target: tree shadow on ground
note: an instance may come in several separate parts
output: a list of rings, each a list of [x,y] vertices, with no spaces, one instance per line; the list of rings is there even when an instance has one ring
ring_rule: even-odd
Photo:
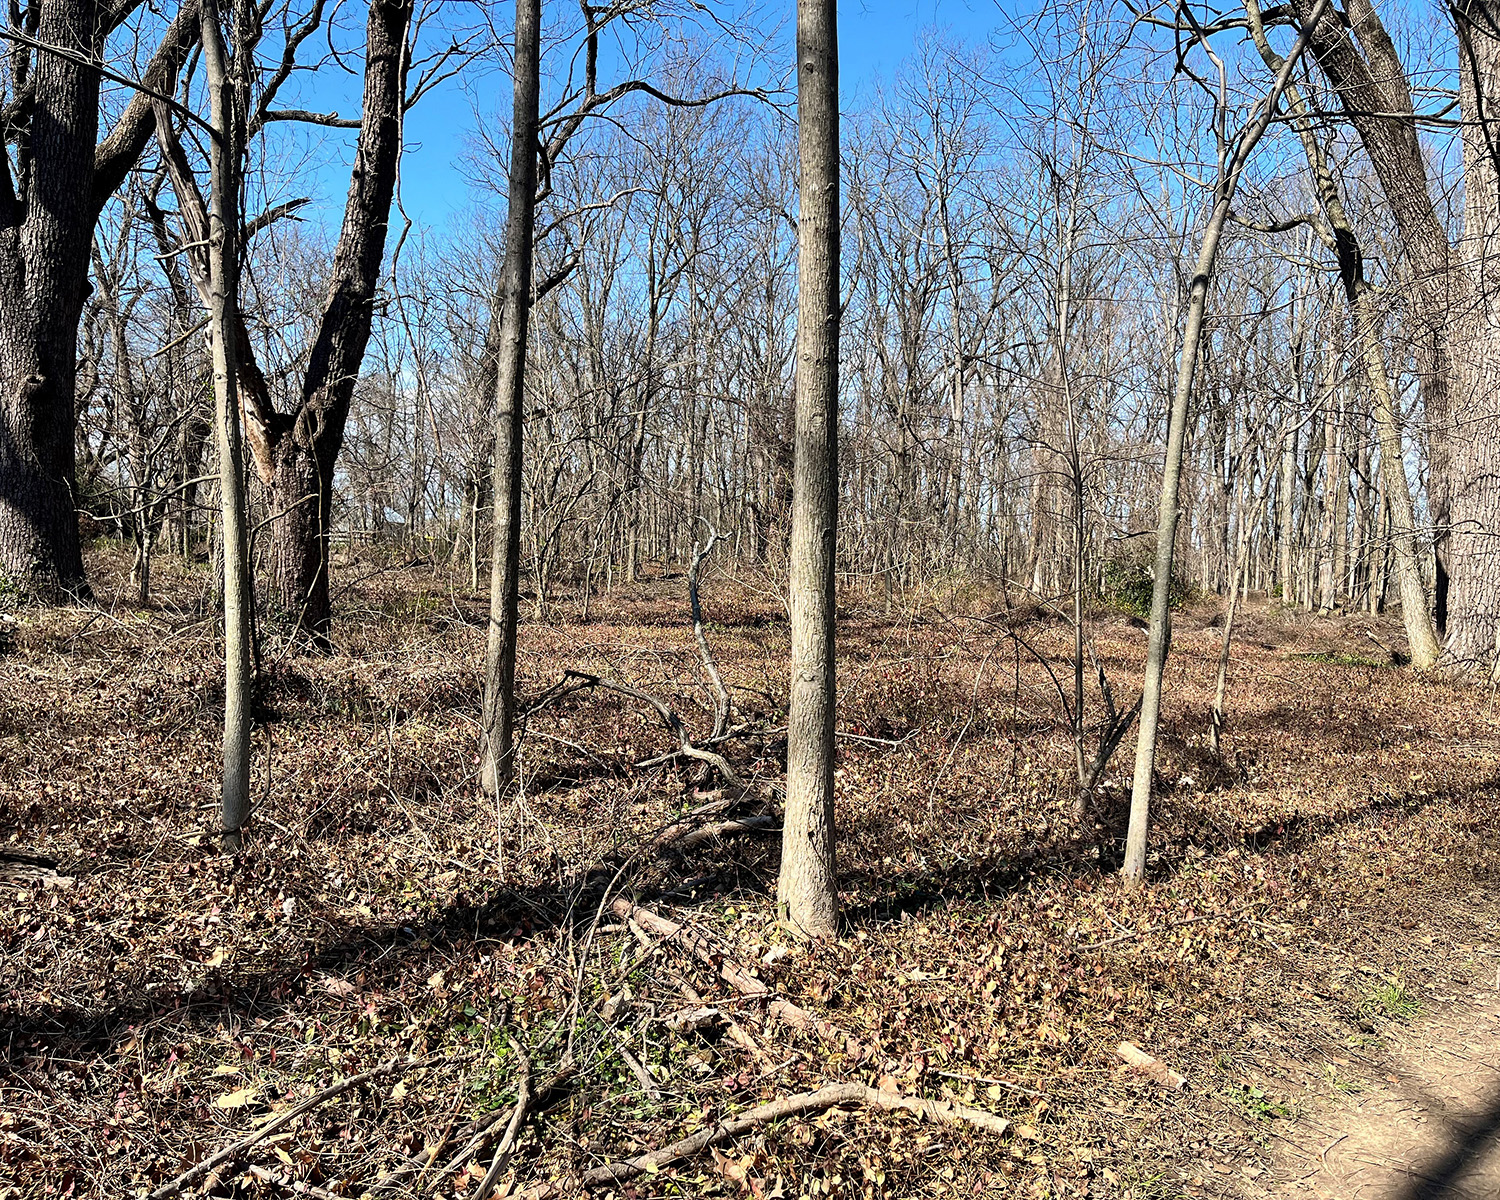
[[[1386,1200],[1443,1200],[1491,1193],[1487,1190],[1494,1186],[1494,1176],[1487,1171],[1483,1180],[1477,1176],[1482,1159],[1500,1149],[1500,1090],[1496,1090],[1480,1113],[1455,1129],[1457,1135],[1448,1149],[1413,1172],[1410,1181]],[[1474,1191],[1475,1184],[1486,1189],[1483,1193]]]

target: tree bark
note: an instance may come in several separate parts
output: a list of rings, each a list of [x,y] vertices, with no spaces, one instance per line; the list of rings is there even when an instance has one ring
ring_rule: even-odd
[[[1168,434],[1162,486],[1150,626],[1123,875],[1128,886],[1139,886],[1144,880],[1152,780],[1164,674],[1171,636],[1170,599],[1176,534],[1179,517],[1179,492],[1187,420],[1209,289],[1220,240],[1244,166],[1274,117],[1294,65],[1308,45],[1310,30],[1303,30],[1264,102],[1239,136],[1216,188],[1190,288],[1182,345],[1168,423]],[[1330,0],[1317,0],[1309,21],[1315,24]]]
[[[516,0],[513,111],[505,258],[499,300],[504,309],[497,355],[496,422],[492,494],[492,556],[490,610],[486,655],[481,783],[486,793],[497,794],[514,776],[515,672],[519,606],[525,369],[531,301],[537,170],[541,0]]]
[[[1451,517],[1448,557],[1452,588],[1443,665],[1451,672],[1476,677],[1500,675],[1500,482],[1500,294],[1500,266],[1493,259],[1500,246],[1500,173],[1496,173],[1500,144],[1500,36],[1492,14],[1469,1],[1453,8],[1459,39],[1460,100],[1463,113],[1464,225],[1459,257],[1464,293],[1474,298],[1467,310],[1452,314],[1459,326],[1453,342],[1463,350],[1457,357],[1451,428],[1462,433],[1452,440]]]
[[[21,111],[28,128],[23,135],[27,151],[0,168],[0,574],[22,593],[45,601],[88,596],[76,515],[75,388],[78,327],[88,287],[89,250],[100,210],[138,157],[152,129],[151,104],[134,97],[105,141],[98,145],[100,74],[83,63],[100,57],[112,22],[124,17],[99,0],[48,0],[37,6],[36,39],[77,52],[83,62],[51,53],[19,53],[15,91],[34,97]],[[196,2],[186,0],[143,76],[148,86],[169,90],[198,32]]]
[[[236,355],[239,265],[238,245],[244,96],[236,93],[220,28],[216,0],[201,0],[201,38],[212,125],[216,134],[210,151],[212,204],[209,215],[208,279],[224,545],[225,695],[221,803],[221,848],[228,854],[241,848],[241,828],[249,815],[249,788],[252,674],[250,636],[252,609],[243,451],[238,400]]]
[[[836,0],[798,0],[797,33],[800,177],[798,353],[796,388],[794,479],[790,555],[791,660],[787,792],[778,898],[783,918],[816,938],[836,935],[838,912],[835,853],[834,780],[835,684],[835,578],[838,494],[838,407],[840,179]]]

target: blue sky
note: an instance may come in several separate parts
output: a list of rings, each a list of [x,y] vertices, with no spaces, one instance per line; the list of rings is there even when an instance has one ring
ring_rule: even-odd
[[[402,203],[419,230],[438,232],[468,209],[473,198],[462,160],[474,148],[475,110],[509,111],[509,78],[491,70],[446,82],[424,97],[408,116],[402,180]],[[842,0],[839,12],[842,91],[848,104],[877,84],[892,77],[922,34],[936,30],[963,42],[982,43],[1004,18],[995,0]],[[335,228],[341,213],[353,132],[319,130],[311,136],[325,145],[313,158],[330,163],[318,173],[315,220]],[[339,110],[343,115],[358,115],[358,79],[336,73],[322,72],[312,93],[298,99],[319,111]],[[790,40],[792,0],[786,0],[789,6],[785,35]]]

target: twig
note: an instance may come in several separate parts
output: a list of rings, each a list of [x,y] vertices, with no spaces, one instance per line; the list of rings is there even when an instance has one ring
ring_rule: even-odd
[[[661,1093],[655,1082],[642,1064],[629,1050],[626,1037],[622,1032],[613,1028],[606,1029],[616,1044],[616,1048],[625,1064],[640,1084],[645,1094],[653,1100],[660,1099]]]
[[[817,1018],[792,1002],[782,999],[772,999],[772,991],[753,974],[718,954],[706,940],[694,932],[647,909],[632,904],[623,898],[617,898],[611,905],[612,910],[623,919],[636,921],[644,928],[671,942],[681,945],[696,957],[716,970],[722,978],[744,996],[768,1000],[768,1013],[799,1030],[812,1031],[835,1043],[844,1043],[848,1039],[835,1025]]]
[[[307,1112],[351,1089],[386,1075],[405,1070],[423,1067],[444,1059],[444,1054],[423,1058],[391,1059],[367,1071],[334,1084],[267,1122],[259,1129],[227,1147],[211,1155],[150,1194],[147,1200],[167,1200],[205,1176],[220,1164],[237,1156]]]
[[[520,1063],[520,1076],[516,1105],[489,1169],[474,1194],[475,1200],[486,1200],[491,1190],[509,1162],[513,1154],[519,1130],[525,1118],[530,1102],[530,1066],[529,1059],[515,1042],[511,1040],[510,1044]]]
[[[578,682],[580,687],[595,687],[627,696],[651,707],[656,711],[669,731],[679,739],[678,754],[707,763],[717,769],[725,781],[732,786],[744,787],[744,782],[723,756],[694,745],[680,716],[660,699],[627,685],[607,680],[592,674],[569,669],[564,672],[564,679]]]
[[[940,1077],[972,1083],[978,1083],[1005,1088],[1034,1099],[1044,1098],[1045,1094],[1001,1079],[976,1076],[944,1071],[932,1072]]]
[[[481,1126],[461,1151],[435,1174],[438,1180],[450,1179],[460,1172],[479,1151],[487,1139],[493,1135],[503,1122],[507,1122],[507,1134],[502,1137],[501,1147],[505,1147],[505,1138],[510,1136],[510,1125],[518,1125],[518,1113],[524,1115],[522,1102],[530,1104],[530,1062],[518,1049],[521,1077],[518,1083],[518,1103],[507,1113],[503,1111],[493,1114],[493,1118]],[[395,1179],[388,1179],[382,1183],[388,1188]],[[558,1077],[549,1082],[547,1088],[551,1087]]]
[[[290,1178],[264,1167],[252,1165],[246,1168],[245,1172],[253,1177],[272,1184],[277,1187],[294,1193],[313,1197],[317,1200],[343,1200],[333,1193],[314,1185]]]
[[[1098,950],[1149,935],[1214,920],[1232,920],[1251,910],[1265,906],[1263,901],[1227,913],[1202,915],[1127,933],[1104,941],[1079,946],[1075,949],[1081,952]]]
[[[837,1107],[867,1107],[890,1111],[908,1111],[948,1125],[968,1124],[998,1135],[1009,1129],[1009,1122],[993,1113],[948,1102],[883,1092],[860,1083],[828,1085],[813,1092],[786,1097],[751,1109],[735,1119],[722,1121],[654,1152],[597,1167],[583,1173],[575,1183],[583,1188],[617,1184],[693,1155],[711,1145],[735,1137],[767,1123]],[[572,1181],[537,1184],[523,1193],[523,1200],[549,1200],[575,1190]]]

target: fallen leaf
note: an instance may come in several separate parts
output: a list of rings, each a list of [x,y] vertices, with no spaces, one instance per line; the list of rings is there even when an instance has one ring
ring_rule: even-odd
[[[248,1086],[219,1096],[213,1102],[215,1107],[222,1109],[237,1109],[254,1102],[258,1097],[258,1089],[252,1086]]]

